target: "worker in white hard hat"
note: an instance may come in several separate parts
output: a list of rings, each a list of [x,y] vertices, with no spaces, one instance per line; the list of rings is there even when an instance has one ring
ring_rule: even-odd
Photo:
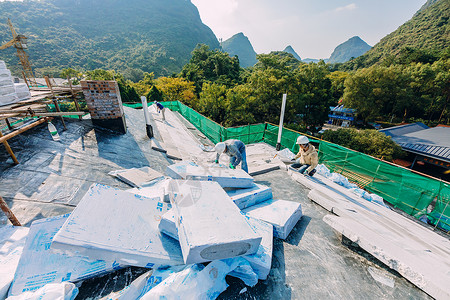
[[[235,169],[241,162],[241,169],[248,173],[248,168],[246,160],[246,149],[245,144],[239,140],[231,140],[227,140],[224,142],[220,142],[215,145],[215,150],[217,154],[215,162],[218,163],[219,161],[220,155],[224,153],[230,157],[230,168]]]
[[[305,175],[313,176],[316,171],[315,169],[318,164],[318,155],[317,151],[314,146],[310,143],[309,139],[305,136],[300,135],[297,139],[297,143],[300,147],[299,151],[295,157],[294,156],[295,163],[291,165],[291,169],[299,172]]]

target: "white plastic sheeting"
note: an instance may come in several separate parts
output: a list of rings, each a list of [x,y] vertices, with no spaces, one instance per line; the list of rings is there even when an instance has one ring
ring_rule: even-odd
[[[0,227],[0,299],[5,299],[17,268],[29,230],[27,227],[15,226],[11,226]]]
[[[251,206],[272,198],[272,189],[266,186],[258,184],[254,184],[251,188],[247,188],[239,189],[228,190],[227,193],[233,201],[240,209],[244,209]]]
[[[6,69],[6,65],[3,60],[2,62],[0,59],[0,106],[9,104],[14,103],[22,99],[19,99],[16,93],[15,84],[14,84],[12,79],[10,70]],[[23,88],[20,90],[23,91]]]
[[[22,255],[19,264],[15,273],[14,279],[8,295],[18,295],[27,291],[35,291],[50,283],[58,283],[64,281],[70,281],[74,282],[80,280],[97,276],[114,270],[120,268],[118,264],[113,262],[109,263],[100,260],[96,261],[89,260],[84,257],[69,256],[57,253],[51,250],[50,246],[55,235],[69,217],[69,214],[60,216],[38,220],[32,223]]]
[[[349,182],[347,178],[340,174],[336,173],[331,173],[327,167],[322,164],[320,164],[316,167],[317,173],[342,186],[352,191],[352,192],[366,200],[377,203],[383,206],[388,207],[384,203],[383,198],[375,194],[372,194],[361,189],[355,184]]]
[[[183,264],[183,258],[179,244],[174,240],[159,233],[158,225],[162,215],[170,208],[170,204],[163,202],[163,193],[158,197],[150,198],[98,184],[93,184],[61,229],[56,235],[51,247],[65,252],[87,256],[93,259],[102,259],[110,261],[116,261],[122,264],[143,267],[151,267],[155,264],[160,265],[176,265]]]
[[[176,217],[179,238],[185,264],[203,262],[256,253],[262,239],[255,233],[237,207],[217,182],[212,181],[172,180],[169,188],[170,198]]]
[[[6,299],[9,300],[71,300],[75,299],[78,293],[78,289],[73,283],[67,282],[60,283],[56,283],[48,284],[39,289],[35,291],[28,291],[16,296],[11,296]]]
[[[203,300],[212,299],[216,299],[228,286],[225,280],[226,275],[238,267],[242,267],[246,265],[249,267],[249,262],[240,257],[221,260],[217,260],[212,262],[205,267],[201,264],[192,265],[180,272],[173,274],[151,290],[141,298],[142,300],[165,299],[198,299]],[[250,279],[245,283],[254,286],[257,282],[257,278],[255,273],[251,281]]]
[[[250,217],[246,217],[249,224],[257,235],[262,237],[260,245],[256,253],[249,255],[241,256],[249,262],[254,272],[258,275],[258,279],[265,280],[270,272],[272,259],[273,247],[273,226],[270,224]],[[163,215],[159,228],[162,232],[178,240],[178,234],[176,226],[176,220],[173,209]],[[247,272],[238,268],[229,275],[245,280],[244,279]]]
[[[128,286],[120,291],[112,293],[104,297],[100,300],[136,300],[141,298],[145,294],[164,280],[174,273],[183,270],[187,266],[171,266],[173,267],[159,268],[145,273],[136,279]]]
[[[302,211],[300,203],[289,201],[271,199],[243,210],[244,213],[249,216],[272,224],[274,228],[274,236],[283,239],[285,239],[302,216]]]

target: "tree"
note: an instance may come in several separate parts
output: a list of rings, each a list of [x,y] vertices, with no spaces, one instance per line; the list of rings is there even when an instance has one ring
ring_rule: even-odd
[[[152,86],[146,97],[150,101],[157,101],[159,102],[164,100],[163,95],[164,94],[160,91],[158,89],[156,86]]]
[[[154,85],[154,73],[152,72],[150,73],[144,73],[143,78],[143,79],[138,82],[132,84],[132,85],[136,90],[136,92],[140,95],[147,95],[151,89]]]
[[[342,128],[335,131],[329,130],[325,131],[323,135],[323,139],[343,146],[384,160],[391,161],[394,159],[403,157],[404,153],[400,146],[395,143],[391,138],[380,132],[372,129],[364,130],[358,130],[351,128]]]
[[[227,53],[221,52],[218,50],[210,50],[208,46],[200,44],[192,51],[192,55],[189,63],[184,66],[179,76],[195,83],[196,93],[199,94],[204,82],[213,82],[230,87],[240,82],[240,69],[238,57],[230,57]]]
[[[225,121],[226,111],[226,102],[227,86],[221,85],[214,83],[204,83],[200,96],[197,107],[199,112],[221,124]]]
[[[155,84],[159,91],[163,92],[163,97],[165,101],[180,101],[191,107],[195,107],[197,98],[195,95],[194,90],[195,90],[194,83],[181,78],[161,77],[155,80]]]
[[[70,68],[66,68],[61,71],[61,78],[68,78],[72,79],[73,77],[72,84],[77,85],[83,77],[84,75],[83,73],[77,70]]]

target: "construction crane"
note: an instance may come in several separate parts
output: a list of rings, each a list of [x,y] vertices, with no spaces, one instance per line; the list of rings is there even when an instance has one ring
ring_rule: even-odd
[[[27,38],[23,35],[17,34],[9,18],[8,19],[8,25],[14,38],[5,44],[0,46],[0,50],[2,50],[12,46],[16,48],[18,57],[23,68],[23,73],[24,79],[29,87],[38,86],[33,72],[31,67],[31,63],[29,61],[27,53],[26,54],[25,49],[28,49],[27,44]]]

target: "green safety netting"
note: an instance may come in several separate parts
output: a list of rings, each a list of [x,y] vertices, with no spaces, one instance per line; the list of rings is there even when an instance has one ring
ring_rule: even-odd
[[[324,164],[333,172],[340,173],[359,186],[382,197],[396,207],[417,218],[426,217],[431,223],[450,232],[450,184],[417,174],[407,169],[387,163],[362,153],[354,151],[344,147],[309,137],[319,151],[319,161]],[[214,143],[230,139],[238,139],[248,144],[262,141],[276,147],[279,127],[269,123],[226,128],[202,115],[191,108],[178,101],[162,102],[165,107],[178,112]],[[297,137],[302,134],[288,129],[282,128],[281,148],[289,148],[293,153],[298,153]],[[142,107],[141,104],[132,104],[134,108]],[[434,209],[427,210],[430,204],[434,205]]]
[[[354,151],[338,145],[322,141],[321,140],[319,150],[320,162],[325,164],[333,172],[340,173],[363,188],[382,197],[391,204],[409,214],[418,218],[426,215],[432,223],[446,230],[450,230],[450,185],[442,181],[426,177],[415,173],[410,170],[387,163],[362,153]],[[427,213],[427,208],[435,201],[435,209]]]

